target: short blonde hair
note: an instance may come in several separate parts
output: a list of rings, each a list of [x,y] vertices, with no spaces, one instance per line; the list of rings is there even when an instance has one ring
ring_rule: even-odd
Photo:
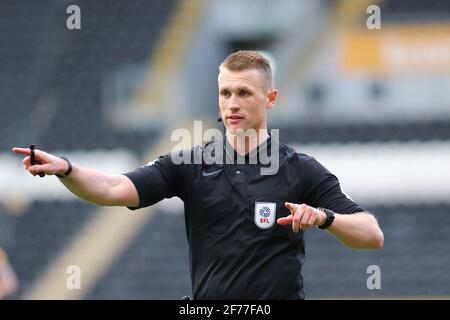
[[[220,64],[219,69],[220,73],[221,68],[225,68],[231,71],[240,71],[244,70],[255,69],[261,71],[266,81],[266,89],[271,89],[274,87],[272,71],[270,61],[258,52],[254,51],[240,50],[231,54]]]

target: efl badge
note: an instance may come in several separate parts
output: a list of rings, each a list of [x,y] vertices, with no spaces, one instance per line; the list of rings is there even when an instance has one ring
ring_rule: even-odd
[[[255,202],[255,206],[254,219],[255,223],[259,228],[263,229],[267,229],[273,226],[276,216],[276,203],[264,202]]]

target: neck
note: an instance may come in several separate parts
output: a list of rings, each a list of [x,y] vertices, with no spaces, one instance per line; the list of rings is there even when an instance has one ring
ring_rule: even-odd
[[[262,143],[270,137],[268,133],[267,128],[256,130],[249,130],[245,133],[239,130],[239,132],[227,130],[227,139],[230,144],[239,154],[243,155],[258,147]]]

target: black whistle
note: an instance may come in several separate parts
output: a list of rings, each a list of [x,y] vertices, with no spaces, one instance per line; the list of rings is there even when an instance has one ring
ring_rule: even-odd
[[[35,152],[34,154],[35,145],[33,144],[31,144],[30,147],[29,147],[31,151],[31,156],[30,154],[31,160],[31,165],[39,164],[37,165],[41,164],[35,160]],[[46,173],[40,172],[38,174],[40,177],[44,177]]]

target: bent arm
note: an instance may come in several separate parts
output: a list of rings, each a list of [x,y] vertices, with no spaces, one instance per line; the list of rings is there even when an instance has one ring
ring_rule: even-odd
[[[331,226],[327,230],[339,239],[344,244],[349,247],[357,249],[379,249],[383,246],[384,238],[383,232],[381,230],[376,219],[372,214],[365,212],[349,214],[335,214],[335,218]]]
[[[357,249],[379,249],[383,246],[384,238],[383,233],[379,227],[378,222],[372,214],[365,212],[360,212],[351,214],[341,214],[335,213],[335,218],[332,224],[327,230],[339,239],[343,243],[349,247]],[[297,204],[286,202],[285,206],[290,210],[291,214],[285,217],[279,218],[276,222],[282,225],[287,225],[291,224],[294,232],[306,229],[313,226],[319,226],[325,223],[327,216],[323,211],[305,204]]]

